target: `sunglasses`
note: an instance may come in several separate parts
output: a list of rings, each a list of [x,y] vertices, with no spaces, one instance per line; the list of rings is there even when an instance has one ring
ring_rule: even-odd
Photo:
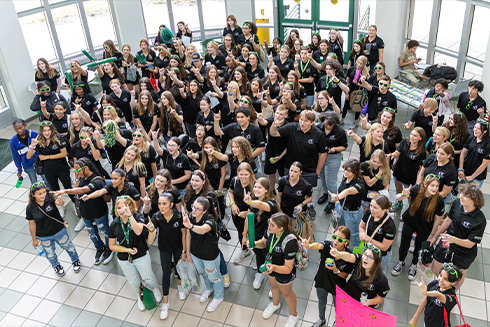
[[[133,139],[135,137],[143,137],[143,134],[135,133],[133,133],[132,135]]]
[[[115,110],[114,107],[110,106],[105,106],[101,108],[103,108],[103,110]]]
[[[170,57],[174,59],[180,59],[178,55],[171,55]]]
[[[79,136],[79,139],[82,140],[89,139],[89,137],[81,136]]]
[[[46,92],[50,91],[50,87],[46,87],[48,88],[43,88],[39,90],[42,92]]]
[[[469,108],[473,105],[473,101],[469,101],[467,105],[466,104],[466,109],[471,109]]]
[[[388,87],[391,85],[386,83],[380,82],[379,82],[379,85],[382,86]]]
[[[478,119],[477,122],[478,123],[481,125],[485,125],[488,130],[489,128],[489,122],[488,122],[483,119]]]
[[[449,274],[457,276],[456,277],[456,278],[460,278],[458,277],[458,273],[456,269],[451,265],[447,263],[444,263],[443,265],[443,269],[445,269]]]
[[[82,84],[78,84],[73,86],[75,88],[82,88],[86,85]]]
[[[286,84],[291,86],[294,91],[294,83],[292,82],[286,82]]]
[[[171,70],[178,71],[180,71],[178,67],[171,67]]]
[[[33,189],[38,187],[43,188],[45,187],[45,185],[44,181],[38,181],[40,182],[36,182],[32,184],[30,189],[31,191],[32,194]]]
[[[332,239],[335,241],[336,240],[340,243],[342,244],[343,243],[348,241],[349,240],[338,237],[334,232],[332,235]]]
[[[256,52],[249,52],[249,55],[253,55],[251,54],[258,56],[258,53]]]
[[[362,43],[362,41],[358,39],[353,42],[355,43]]]
[[[435,178],[439,180],[440,180],[440,176],[438,175],[433,174],[429,174],[424,178],[424,182],[428,180],[428,179]]]
[[[52,126],[52,122],[50,121],[44,121],[40,123],[41,128],[42,127],[47,126]]]
[[[383,111],[384,110],[387,111],[393,114],[396,114],[396,110],[392,108],[388,107],[384,107]]]
[[[244,103],[249,104],[249,101],[245,99],[241,99],[238,101]]]
[[[120,195],[122,196],[118,196],[116,199],[116,201],[121,200],[128,200],[132,198],[128,195]]]
[[[381,250],[377,247],[374,245],[370,243],[367,244],[367,249],[371,249],[374,253],[378,253],[378,254],[381,259]],[[366,256],[368,256],[367,254]]]
[[[463,117],[463,113],[460,111],[455,111],[455,114],[459,115],[462,119]]]
[[[310,47],[308,46],[301,46],[302,51],[303,49],[310,50]]]
[[[385,68],[381,66],[380,66],[375,66],[374,69],[377,70],[381,70]]]
[[[84,166],[78,169],[74,169],[74,170],[76,173],[80,173],[86,166]]]

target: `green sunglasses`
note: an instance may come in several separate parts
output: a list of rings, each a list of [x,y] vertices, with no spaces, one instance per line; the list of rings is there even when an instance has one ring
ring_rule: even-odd
[[[384,87],[388,87],[391,85],[386,83],[380,82],[379,81],[379,85],[386,86]]]
[[[78,84],[73,86],[75,88],[82,88],[86,85],[84,84]]]
[[[114,107],[110,106],[105,106],[101,108],[103,108],[103,110],[115,110]]]
[[[42,92],[46,92],[50,91],[50,87],[46,87],[48,88],[43,88],[39,90]]]
[[[301,46],[300,49],[303,50],[310,50],[310,48],[307,44],[306,46]]]
[[[109,49],[109,47],[104,45],[103,48],[105,49]]]
[[[249,55],[253,55],[252,54],[256,56],[258,56],[258,53],[254,51],[250,52],[249,51]]]
[[[171,70],[178,71],[179,71],[181,70],[177,67],[171,67]]]
[[[89,139],[89,137],[81,136],[79,136],[79,139],[82,140]]]
[[[428,180],[428,179],[435,178],[439,180],[440,180],[440,176],[438,175],[433,174],[429,174],[424,178],[424,182]]]
[[[143,134],[137,133],[133,133],[132,135],[133,139],[135,137],[143,137]]]
[[[240,99],[239,101],[243,103],[249,104],[249,101],[245,99]]]
[[[380,70],[385,68],[381,66],[380,66],[375,66],[374,69],[376,70]]]
[[[295,87],[293,82],[286,82],[286,84],[291,85],[293,90],[294,90]]]
[[[481,125],[485,125],[488,130],[489,128],[489,122],[484,120],[485,119],[481,119],[481,118],[477,120],[477,124],[478,123]]]
[[[382,254],[380,249],[374,245],[370,243],[367,244],[367,249],[371,249],[373,252],[378,253],[379,257],[380,257],[380,259]]]
[[[52,126],[52,122],[50,121],[44,121],[40,123],[41,128],[42,127],[47,126]]]
[[[121,200],[128,200],[132,198],[128,195],[120,195],[122,196],[118,196],[116,199],[116,201]]]
[[[177,55],[171,55],[170,58],[176,59],[180,59],[181,58]]]
[[[457,116],[458,114],[462,119],[463,117],[463,113],[460,111],[456,111],[454,112]]]
[[[469,101],[467,105],[466,104],[466,109],[471,109],[469,108],[473,105],[473,101]]]
[[[396,110],[392,108],[388,107],[384,107],[383,111],[384,110],[387,111],[393,114],[396,114]]]
[[[456,278],[460,278],[458,277],[458,273],[456,269],[451,265],[447,263],[444,263],[443,265],[443,269],[447,271],[449,274],[457,276],[456,277]]]
[[[74,169],[74,170],[76,173],[80,173],[86,166],[84,166],[78,169]]]
[[[35,188],[44,188],[45,186],[45,185],[44,181],[38,181],[40,182],[36,182],[32,184],[30,190],[31,190],[31,194],[33,190]]]
[[[335,241],[336,240],[340,243],[348,242],[348,239],[344,239],[339,237],[334,233],[332,235],[332,239]]]

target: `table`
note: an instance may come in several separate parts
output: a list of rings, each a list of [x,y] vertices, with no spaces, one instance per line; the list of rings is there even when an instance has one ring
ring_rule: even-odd
[[[417,108],[420,106],[422,98],[425,92],[421,90],[410,85],[397,80],[392,80],[390,90],[395,96],[398,100],[412,107]]]

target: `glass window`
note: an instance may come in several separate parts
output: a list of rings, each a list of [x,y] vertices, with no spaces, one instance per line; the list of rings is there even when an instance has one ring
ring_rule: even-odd
[[[35,14],[20,18],[19,20],[23,33],[24,37],[33,65],[36,65],[38,58],[42,57],[50,61],[57,58],[49,29],[48,28],[47,22],[44,12]]]
[[[79,52],[83,50],[87,49],[86,39],[83,31],[77,4],[70,5],[51,10],[55,25],[63,56],[65,56]]]
[[[457,58],[443,54],[439,52],[435,52],[434,57],[434,64],[445,64],[452,67],[456,68],[457,64]]]
[[[339,1],[335,4],[330,1],[320,1],[320,21],[328,21],[349,22],[349,11],[350,1]]]
[[[37,8],[42,6],[42,4],[40,0],[25,0],[27,1],[21,0],[14,0],[13,2],[17,13]]]
[[[83,2],[83,4],[86,14],[88,24],[93,45],[95,48],[102,47],[103,42],[109,39],[115,42],[116,40],[113,24],[112,18],[109,6],[107,1],[93,0]],[[121,48],[122,44],[118,47]]]
[[[420,45],[417,49],[416,54],[417,58],[422,58],[421,63],[426,63],[427,55],[427,48],[422,48]]]
[[[152,37],[156,36],[159,30],[159,25],[166,25],[170,29],[169,23],[168,12],[166,4],[160,3],[155,3],[155,1],[149,0],[142,0],[142,4],[145,22],[146,28],[148,35],[148,37],[152,36]]]
[[[226,23],[226,11],[225,4],[224,0],[202,0],[203,20],[205,29],[217,27],[222,29]]]
[[[273,0],[255,0],[255,15],[258,20],[268,20],[268,24],[274,24],[273,4]],[[264,39],[268,39],[269,44],[274,37],[275,31],[273,27],[269,27],[267,32],[263,33],[269,37],[259,37],[262,44]]]
[[[412,26],[412,30],[411,39],[416,40],[422,42],[428,43],[433,5],[433,1],[419,0],[415,0],[414,10],[412,18],[411,16]],[[445,3],[442,4],[445,6]]]
[[[490,15],[490,8],[485,7],[481,6],[475,6],[474,15],[471,30],[468,52],[468,56],[484,61],[488,41],[488,37],[490,33],[490,25],[487,20]]]
[[[172,8],[175,26],[174,27],[176,34],[178,30],[177,27],[177,23],[181,21],[185,22],[191,30],[200,30],[199,16],[197,6],[197,2],[185,1],[178,2],[172,2]],[[218,22],[223,26],[226,24],[226,16]]]
[[[481,80],[483,71],[483,67],[482,66],[478,66],[470,63],[466,63],[465,65],[464,76],[465,79],[469,79],[473,78],[479,80]]]
[[[466,4],[465,2],[450,0],[442,1],[439,22],[436,44],[436,46],[458,52],[459,50],[461,35],[463,28],[464,17],[466,8]]]
[[[298,19],[311,20],[311,0],[304,0],[298,3],[293,0],[283,0],[284,16],[285,19]]]
[[[358,29],[365,30],[367,30],[370,25],[375,25],[376,2],[376,0],[360,0],[359,9],[359,18]]]

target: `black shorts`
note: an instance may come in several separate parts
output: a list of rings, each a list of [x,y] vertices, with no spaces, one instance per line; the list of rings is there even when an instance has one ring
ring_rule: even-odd
[[[478,253],[472,254],[474,253],[468,253],[467,255],[463,256],[454,253],[454,252],[443,247],[441,240],[437,245],[433,255],[433,259],[441,263],[447,263],[451,262],[452,263],[459,268],[463,270],[467,270],[475,259]]]
[[[270,159],[267,155],[264,165],[264,174],[270,175],[275,174],[277,171],[282,178],[284,176],[285,164],[285,158],[284,158],[273,164],[269,161]]]
[[[285,285],[292,283],[295,279],[296,278],[295,273],[291,273],[286,275],[274,273],[273,273],[269,276],[275,279],[278,284]]]

